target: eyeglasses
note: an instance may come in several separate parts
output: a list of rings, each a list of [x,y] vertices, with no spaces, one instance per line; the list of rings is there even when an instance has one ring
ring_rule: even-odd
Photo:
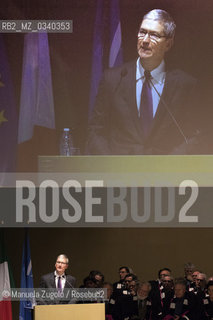
[[[147,34],[148,36],[150,39],[150,40],[154,41],[158,41],[162,38],[166,38],[168,36],[158,34],[157,32],[148,31],[144,29],[140,29],[138,34],[138,38],[140,38],[144,39],[146,36]]]
[[[202,282],[206,280],[202,279],[196,279],[196,281],[199,281]]]
[[[67,263],[60,261],[56,261],[57,265],[58,264],[66,265]]]

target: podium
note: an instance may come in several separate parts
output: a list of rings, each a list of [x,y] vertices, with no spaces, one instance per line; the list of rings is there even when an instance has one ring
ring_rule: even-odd
[[[179,185],[180,181],[187,179],[195,179],[200,186],[208,186],[212,187],[213,183],[213,155],[194,155],[190,156],[180,155],[146,155],[144,156],[72,156],[68,157],[62,156],[39,156],[38,162],[39,172],[41,174],[49,174],[51,178],[52,173],[71,173],[77,176],[85,177],[89,176],[96,178],[102,177],[107,181],[112,181],[120,178],[124,181],[124,185],[128,185],[131,180],[134,180],[136,186],[140,186],[142,181],[149,179],[152,186],[166,185],[165,180],[174,186]]]
[[[213,155],[195,155],[191,156],[171,155],[154,156],[145,155],[143,156],[79,156],[65,157],[61,156],[39,157],[39,167],[40,181],[53,181],[54,185],[66,191],[67,185],[75,191],[72,196],[79,206],[74,207],[71,202],[62,204],[58,212],[68,208],[68,216],[60,221],[57,226],[88,227],[123,227],[127,228],[134,227],[161,228],[165,227],[180,228],[213,227],[212,209],[213,200]],[[60,204],[64,200],[62,195]],[[74,189],[77,185],[79,190]]]
[[[39,156],[38,160],[39,172],[108,172],[106,173],[115,172],[154,172],[191,172],[195,171],[200,172],[213,172],[213,155],[193,155],[189,156],[183,155],[153,155],[137,156],[70,156],[69,157],[63,156]]]
[[[105,320],[105,304],[103,303],[94,303],[89,304],[76,304],[68,305],[41,305],[35,306],[34,320],[56,320],[60,319],[67,320],[73,319],[74,320]]]

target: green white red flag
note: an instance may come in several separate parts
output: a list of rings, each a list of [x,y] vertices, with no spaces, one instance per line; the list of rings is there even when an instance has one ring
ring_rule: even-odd
[[[0,231],[0,319],[3,320],[12,320],[12,310],[10,292],[10,287],[14,287],[12,278],[10,274],[8,261],[5,249],[5,247],[3,235],[3,231],[1,229]]]

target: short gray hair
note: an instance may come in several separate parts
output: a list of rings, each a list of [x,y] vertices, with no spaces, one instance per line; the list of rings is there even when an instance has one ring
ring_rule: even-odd
[[[143,287],[143,286],[147,286],[149,291],[151,290],[151,286],[150,282],[146,281],[143,281],[139,283],[138,288],[139,289]]]
[[[65,263],[69,264],[69,260],[66,254],[59,254],[56,259],[56,262],[61,255],[64,259],[66,259],[67,262]]]
[[[173,38],[175,34],[175,31],[176,25],[173,19],[169,14],[169,13],[164,10],[160,9],[154,9],[145,14],[142,20],[149,19],[162,22],[163,23],[165,36],[169,38]]]

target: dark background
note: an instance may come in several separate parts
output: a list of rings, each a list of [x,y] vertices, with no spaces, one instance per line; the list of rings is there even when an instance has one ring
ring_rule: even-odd
[[[172,267],[174,276],[183,275],[183,264],[189,261],[193,262],[211,277],[213,273],[211,258],[213,234],[211,229],[69,229],[34,229],[30,231],[32,261],[35,287],[39,285],[39,279],[42,274],[53,271],[56,257],[61,252],[67,253],[71,262],[70,273],[77,277],[79,286],[90,270],[97,269],[103,272],[109,281],[116,281],[118,277],[117,270],[120,265],[127,265],[131,267],[141,280],[156,278],[157,269],[166,266]],[[0,3],[0,19],[73,19],[73,34],[49,34],[49,39],[56,121],[56,132],[45,131],[37,128],[38,138],[19,146],[18,169],[22,171],[36,171],[38,154],[57,154],[60,131],[63,127],[75,127],[75,142],[83,151],[87,134],[88,104],[90,87],[93,31],[96,5],[96,0],[37,0],[29,1],[7,0]],[[180,68],[198,78],[203,84],[211,87],[213,74],[213,0],[120,0],[124,61],[128,61],[137,57],[136,46],[138,28],[144,14],[154,8],[161,8],[167,10],[173,17],[177,25],[175,43],[168,57],[167,63],[173,68]],[[18,109],[20,93],[24,34],[3,34],[6,45],[15,86],[16,100]],[[19,287],[20,281],[22,246],[24,235],[24,229],[7,229],[6,234],[8,253],[11,258],[15,278],[16,286]],[[18,303],[14,308],[14,319],[18,319]]]

